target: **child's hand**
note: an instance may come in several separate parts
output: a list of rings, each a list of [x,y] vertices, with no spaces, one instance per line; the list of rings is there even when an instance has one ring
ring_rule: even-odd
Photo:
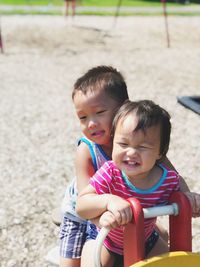
[[[131,221],[132,217],[132,211],[129,202],[120,197],[112,195],[111,195],[107,205],[107,210],[111,212],[113,214],[118,225],[124,225]]]
[[[185,194],[188,198],[191,204],[192,208],[192,216],[195,217],[200,217],[200,194],[192,192],[185,192]]]
[[[114,215],[109,211],[107,211],[103,213],[100,218],[99,222],[101,227],[105,227],[110,229],[115,228],[119,226],[116,220]]]

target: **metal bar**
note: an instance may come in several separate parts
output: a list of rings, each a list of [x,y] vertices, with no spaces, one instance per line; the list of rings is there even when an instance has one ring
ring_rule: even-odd
[[[178,205],[176,203],[172,203],[174,204],[164,206],[148,208],[143,208],[144,217],[145,219],[147,218],[151,218],[160,216],[169,215],[178,215]]]

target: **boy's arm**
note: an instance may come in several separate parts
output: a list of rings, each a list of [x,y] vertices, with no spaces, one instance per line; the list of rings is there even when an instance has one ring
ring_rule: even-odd
[[[77,148],[76,154],[75,157],[75,166],[76,172],[77,186],[78,192],[81,192],[89,183],[89,179],[94,175],[95,171],[93,167],[91,156],[87,145],[86,144],[82,142]]]
[[[183,192],[189,192],[190,190],[188,186],[183,177],[179,174],[180,182],[180,191]],[[177,171],[173,165],[172,164],[166,156],[163,160],[163,163],[169,167],[171,169],[175,170],[177,173]]]
[[[192,216],[195,217],[200,217],[200,194],[194,192],[190,192],[190,190],[187,184],[183,178],[179,174],[180,182],[180,191],[184,192],[185,194],[188,198],[190,202],[192,209]],[[176,171],[176,170],[167,157],[165,157],[165,159],[163,161],[168,167]]]
[[[195,217],[200,217],[200,194],[193,192],[185,192],[185,194],[188,198],[192,207],[192,215],[195,219]]]

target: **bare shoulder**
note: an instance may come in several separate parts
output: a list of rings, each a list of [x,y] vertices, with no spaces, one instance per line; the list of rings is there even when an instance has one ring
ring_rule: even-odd
[[[87,144],[83,142],[82,142],[77,146],[76,153],[76,157],[80,157],[81,159],[81,156],[83,161],[84,157],[86,160],[86,158],[90,158],[91,160],[91,157],[89,149]]]
[[[78,178],[80,176],[82,180],[85,177],[87,181],[95,172],[92,159],[88,145],[83,142],[81,142],[77,148],[75,158],[75,162],[76,174]]]

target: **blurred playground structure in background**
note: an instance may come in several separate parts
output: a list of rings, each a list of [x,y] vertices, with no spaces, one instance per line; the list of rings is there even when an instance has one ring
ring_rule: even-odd
[[[64,12],[65,16],[69,16],[71,14],[73,18],[76,14],[76,2],[80,2],[81,1],[71,0],[64,0]],[[168,27],[167,14],[166,4],[166,0],[161,0],[162,5],[163,9],[163,13],[165,21],[166,38],[167,42],[167,46],[169,49],[170,45],[170,39]],[[121,0],[117,0],[116,5],[116,7],[114,7],[115,12],[114,19],[114,26],[116,23],[118,15],[119,17],[121,7],[123,3],[123,1]],[[2,54],[4,51],[3,45],[3,41],[1,25],[1,19],[0,22],[0,49]],[[70,9],[71,6],[71,11]],[[50,5],[50,2],[49,3]],[[98,7],[97,8],[98,10]]]
[[[1,30],[1,19],[0,22],[0,48],[2,54],[3,52],[3,44]]]
[[[60,4],[63,3],[63,12],[66,17],[70,16],[75,17],[73,16],[81,14],[100,15],[108,15],[112,14],[114,21],[113,26],[115,26],[119,15],[139,15],[152,15],[159,14],[164,16],[164,20],[167,46],[168,48],[171,46],[170,41],[170,37],[168,23],[168,14],[177,14],[178,11],[181,15],[192,14],[200,14],[200,6],[197,5],[193,6],[188,5],[192,2],[196,4],[200,4],[200,0],[189,1],[187,0],[174,0],[174,5],[176,2],[176,6],[170,6],[173,4],[173,0],[169,1],[165,0],[156,1],[158,5],[154,6],[155,2],[154,1],[144,2],[147,4],[139,7],[137,3],[136,6],[125,6],[123,0],[116,0],[115,5],[111,6],[107,6],[103,7],[103,3],[98,6],[94,6],[90,4],[90,6],[86,5],[83,0],[61,0]],[[51,0],[46,1],[46,5],[40,6],[30,0],[25,0],[26,5],[3,5],[3,3],[0,4],[0,15],[7,14],[18,14],[17,11],[21,14],[57,14],[62,13],[62,7],[57,5],[58,2]],[[4,53],[5,51],[4,47],[3,32],[1,20],[1,16],[0,18],[0,53]],[[182,5],[177,6],[178,3]]]

